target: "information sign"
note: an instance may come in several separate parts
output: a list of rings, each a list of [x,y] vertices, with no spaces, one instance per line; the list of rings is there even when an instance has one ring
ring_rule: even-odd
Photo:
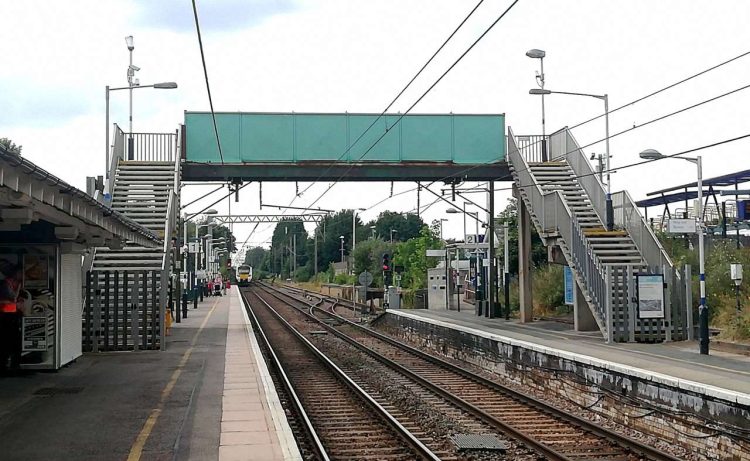
[[[663,275],[659,274],[655,275],[637,275],[638,306],[638,312],[639,318],[645,319],[664,318],[665,314],[664,307],[664,282]]]
[[[566,305],[574,305],[574,283],[572,269],[568,266],[564,266],[564,301]]]
[[[23,336],[22,341],[23,347],[23,351],[46,351],[48,347],[47,344],[47,317],[40,317],[28,316],[23,318]]]
[[[667,229],[668,233],[676,233],[681,234],[696,233],[696,221],[693,219],[679,219],[673,218],[668,220],[667,225]]]
[[[373,276],[370,272],[366,271],[360,273],[358,279],[360,285],[365,286],[370,286],[373,281]]]
[[[199,253],[200,251],[200,242],[188,242],[188,249],[189,253]]]

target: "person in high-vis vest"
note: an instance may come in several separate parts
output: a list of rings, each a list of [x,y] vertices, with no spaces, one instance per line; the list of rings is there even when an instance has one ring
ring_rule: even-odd
[[[5,372],[10,360],[10,368],[15,370],[20,368],[22,345],[21,322],[22,314],[18,304],[18,297],[21,290],[22,276],[20,268],[5,261],[0,266],[0,372]]]

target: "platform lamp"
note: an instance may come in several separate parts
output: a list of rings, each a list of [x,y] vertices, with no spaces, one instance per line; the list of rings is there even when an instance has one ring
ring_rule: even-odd
[[[609,121],[608,98],[608,94],[600,95],[574,92],[556,91],[547,90],[542,88],[540,89],[530,89],[528,94],[535,95],[540,95],[544,97],[543,95],[556,94],[591,97],[604,101],[605,117],[605,151],[606,187],[605,219],[606,229],[609,231],[613,230],[614,224],[614,216],[611,195],[610,161],[609,132]]]
[[[698,223],[699,261],[699,275],[700,293],[699,316],[699,346],[700,354],[709,355],[709,331],[708,324],[709,316],[708,307],[706,303],[705,267],[704,232],[703,209],[702,157],[700,155],[694,158],[671,156],[666,156],[653,149],[648,149],[643,151],[639,154],[640,158],[647,160],[658,160],[668,158],[673,158],[688,161],[695,164],[697,169],[698,207],[697,205]]]

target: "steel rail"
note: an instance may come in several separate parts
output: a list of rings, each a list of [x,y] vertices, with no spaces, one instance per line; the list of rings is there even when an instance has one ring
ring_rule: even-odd
[[[271,362],[279,376],[287,394],[290,396],[295,410],[302,421],[305,430],[313,443],[314,450],[319,458],[325,461],[330,461],[330,458],[303,406],[296,392],[270,342],[251,307],[244,293],[240,291],[245,310],[249,315],[254,329],[259,333],[264,345],[269,352]]]
[[[320,322],[322,327],[344,341],[370,356],[381,363],[414,381],[461,409],[476,417],[489,425],[510,435],[551,460],[560,461],[572,461],[572,459],[558,452],[489,414],[481,409],[434,383],[392,360],[362,344],[353,338],[320,320],[312,314],[307,314],[304,310],[299,311]],[[272,292],[268,293],[283,302],[290,303],[277,296]],[[318,308],[327,314],[328,312]],[[313,310],[312,304],[309,309]]]
[[[321,309],[320,311],[356,329],[425,360],[506,395],[532,406],[540,411],[554,415],[570,423],[577,425],[582,429],[591,433],[612,441],[625,448],[654,460],[663,461],[678,461],[680,459],[624,435],[597,426],[593,423],[581,417],[560,410],[533,397],[526,395],[476,374],[437,357],[431,355],[376,331],[372,330],[354,322],[338,314]],[[307,303],[273,287],[263,284],[269,289],[302,303]],[[322,299],[332,299],[321,294]],[[329,326],[324,321],[320,323]]]
[[[265,300],[258,293],[254,293],[257,298],[261,301],[281,324],[301,342],[343,382],[348,387],[360,398],[366,402],[392,428],[397,432],[417,455],[425,459],[436,461],[440,461],[440,458],[436,455],[373,398],[321,351],[314,345],[287,321]]]

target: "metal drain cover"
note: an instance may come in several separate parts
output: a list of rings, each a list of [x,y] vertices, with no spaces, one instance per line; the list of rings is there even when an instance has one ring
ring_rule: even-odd
[[[57,395],[64,395],[75,394],[80,393],[83,389],[83,387],[48,387],[46,388],[41,388],[35,391],[34,395],[50,396]]]
[[[505,452],[506,446],[504,442],[494,434],[476,434],[460,433],[449,436],[459,450],[492,450]]]

